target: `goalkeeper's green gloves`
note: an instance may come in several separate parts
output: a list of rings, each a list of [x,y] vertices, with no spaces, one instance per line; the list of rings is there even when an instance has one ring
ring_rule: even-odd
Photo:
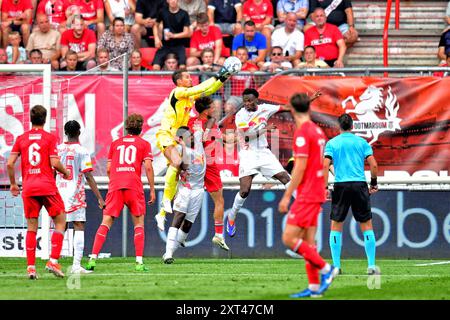
[[[229,79],[231,77],[232,73],[224,66],[222,66],[218,73],[214,76],[223,83]]]

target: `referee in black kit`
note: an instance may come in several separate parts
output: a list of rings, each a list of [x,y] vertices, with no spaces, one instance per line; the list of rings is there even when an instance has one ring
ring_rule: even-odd
[[[372,221],[372,215],[370,201],[370,195],[378,191],[377,180],[377,163],[373,155],[373,150],[366,140],[352,133],[353,121],[350,115],[344,114],[338,118],[341,133],[326,144],[324,155],[325,181],[328,182],[328,172],[332,164],[334,168],[335,179],[334,188],[331,195],[332,204],[331,209],[331,229],[329,241],[334,266],[338,268],[342,274],[340,260],[342,241],[342,233],[343,223],[351,206],[353,215],[356,221],[359,222],[364,238],[364,245],[368,263],[367,273],[370,275],[379,273],[375,263],[376,242],[373,230]],[[366,159],[370,167],[371,180],[369,189],[367,184],[364,172],[364,163]]]

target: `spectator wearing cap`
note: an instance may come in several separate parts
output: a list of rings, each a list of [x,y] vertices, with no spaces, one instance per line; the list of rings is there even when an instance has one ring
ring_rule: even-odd
[[[272,35],[272,46],[278,46],[282,48],[283,52],[283,58],[291,63],[295,68],[298,64],[302,56],[304,47],[304,37],[303,33],[296,28],[297,23],[297,19],[295,13],[289,13],[286,15],[285,26],[281,28],[277,28]]]
[[[315,24],[306,31],[305,32],[305,46],[312,46],[316,49],[316,53],[319,59],[323,60],[331,67],[335,67],[340,68],[344,67],[343,60],[346,50],[345,42],[341,33],[338,28],[334,25],[327,23],[326,17],[324,9],[317,7],[311,16]]]
[[[305,20],[307,16],[309,7],[309,0],[278,0],[276,10],[278,21],[283,27],[288,13],[294,13],[296,17],[297,21],[297,26],[301,31],[305,24]]]
[[[235,36],[242,32],[242,27],[241,23],[242,19],[242,4],[240,0],[209,0],[208,5],[208,14],[211,25],[217,25],[220,29],[223,35],[224,34]]]
[[[310,12],[314,12],[316,8],[323,8],[327,19],[327,23],[333,24],[338,27],[344,38],[345,43],[347,47],[351,47],[358,39],[358,33],[355,28],[355,21],[352,7],[351,0],[345,0],[341,1],[333,0],[310,0]]]
[[[112,29],[105,32],[98,41],[97,46],[99,48],[105,48],[109,53],[111,61],[110,63],[112,67],[119,70],[123,70],[123,60],[119,57],[126,53],[131,54],[134,48],[134,40],[130,33],[126,32],[124,19],[120,17],[115,17],[112,23]]]
[[[190,40],[190,55],[187,61],[187,66],[199,65],[200,61],[199,59],[201,54],[204,49],[209,48],[213,50],[214,56],[214,63],[219,64],[223,64],[223,59],[221,59],[221,54],[223,46],[223,40],[222,35],[220,29],[216,26],[210,25],[208,17],[206,13],[200,13],[197,17],[197,30],[194,31]]]

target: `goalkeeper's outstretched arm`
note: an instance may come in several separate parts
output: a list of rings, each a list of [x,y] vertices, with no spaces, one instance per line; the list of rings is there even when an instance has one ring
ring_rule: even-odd
[[[189,88],[183,87],[177,87],[175,90],[175,96],[177,99],[190,97],[194,97],[194,99],[198,98],[202,96],[207,96],[212,94],[222,87],[223,82],[216,78],[217,77],[213,77],[195,86]]]

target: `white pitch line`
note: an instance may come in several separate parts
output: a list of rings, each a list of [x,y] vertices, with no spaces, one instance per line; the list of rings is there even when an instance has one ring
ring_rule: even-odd
[[[228,274],[206,273],[190,274],[192,273],[152,273],[151,271],[147,273],[96,273],[81,275],[81,278],[100,277],[111,277],[120,276],[125,277],[148,276],[148,277],[155,276],[203,276],[208,277],[210,276],[215,277],[219,276],[236,277],[249,277],[253,276],[264,277],[306,277],[306,274],[300,274],[296,275],[288,274],[268,274],[264,273],[256,274]],[[407,277],[446,277],[443,275],[417,274],[410,275],[412,274],[395,275],[391,274],[381,274],[380,277],[393,277],[391,278],[400,277],[398,278]],[[15,277],[22,277],[27,278],[26,274],[19,274],[0,274],[0,278]],[[362,274],[343,274],[336,277],[368,277],[368,275]],[[66,278],[70,278],[79,275],[71,274],[66,274]],[[42,274],[46,274],[44,271]]]
[[[450,261],[443,261],[441,262],[426,263],[422,264],[416,264],[413,266],[419,266],[417,267],[426,266],[437,265],[450,264]]]

